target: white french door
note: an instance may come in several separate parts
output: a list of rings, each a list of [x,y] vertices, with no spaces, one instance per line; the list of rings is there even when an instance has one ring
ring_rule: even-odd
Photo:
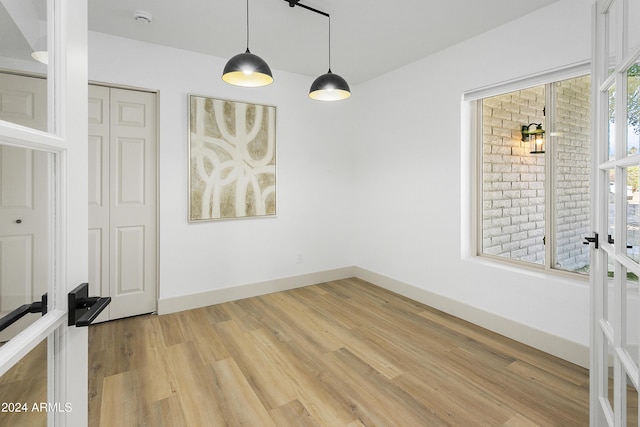
[[[32,269],[49,273],[37,280],[49,296],[41,302],[47,312],[0,347],[0,386],[4,375],[22,367],[26,376],[36,364],[24,362],[42,348],[44,357],[44,394],[24,393],[20,401],[3,402],[2,415],[11,416],[10,425],[87,426],[87,328],[68,326],[68,293],[87,279],[87,150],[86,145],[87,125],[87,0],[22,0],[0,2],[5,14],[13,18],[16,29],[15,49],[0,50],[0,67],[26,73],[37,72],[37,67],[28,54],[22,55],[22,50],[35,51],[43,36],[47,41],[48,63],[43,74],[47,81],[47,130],[33,129],[18,121],[0,120],[0,145],[6,153],[34,153],[23,156],[40,159],[46,166],[45,210],[40,210],[46,221],[46,260]],[[24,112],[32,111],[27,97],[19,98],[20,91],[13,87],[13,92],[2,92],[3,103],[22,102]],[[0,177],[9,187],[16,174],[11,173],[13,162],[1,163]],[[25,421],[21,414],[44,414],[37,422]],[[19,224],[11,215],[12,227],[29,226],[26,216]],[[16,233],[27,248],[30,240],[23,234]],[[11,231],[3,221],[0,225],[0,231]],[[6,294],[0,292],[0,298],[10,301]],[[25,194],[17,191],[15,199]]]
[[[593,85],[594,188],[592,201],[595,236],[592,237],[592,250],[591,364],[590,369],[591,401],[590,426],[638,426],[638,408],[640,323],[638,317],[640,310],[639,290],[640,264],[640,214],[637,196],[629,196],[639,187],[640,145],[638,136],[640,132],[640,0],[598,0],[594,2],[592,77]]]

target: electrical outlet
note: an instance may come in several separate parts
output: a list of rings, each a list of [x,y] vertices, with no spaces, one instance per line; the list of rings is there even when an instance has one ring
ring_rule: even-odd
[[[296,263],[299,264],[303,263],[303,253],[301,252],[297,252],[296,255]]]

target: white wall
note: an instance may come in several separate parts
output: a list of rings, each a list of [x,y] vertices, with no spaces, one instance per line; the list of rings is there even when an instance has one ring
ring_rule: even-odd
[[[313,78],[274,70],[275,83],[267,87],[250,89],[231,86],[221,80],[224,59],[129,40],[91,32],[89,36],[89,77],[91,81],[159,90],[160,186],[159,239],[160,245],[159,298],[164,299],[351,266],[354,260],[352,246],[352,193],[353,171],[350,145],[353,138],[350,122],[351,101],[340,103],[321,103],[310,100],[306,95]],[[198,223],[187,222],[188,112],[188,93],[277,106],[277,217]],[[303,262],[297,263],[297,252],[302,252]]]
[[[571,358],[560,348],[553,348],[553,340],[538,343],[522,335],[541,331],[538,341],[546,341],[545,334],[584,346],[589,342],[588,282],[563,279],[555,275],[525,271],[470,259],[463,255],[469,236],[461,234],[469,207],[468,167],[470,163],[467,154],[469,141],[462,136],[462,97],[465,92],[590,59],[590,4],[582,0],[563,0],[518,20],[361,85],[353,98],[357,99],[359,131],[356,147],[357,165],[355,191],[357,195],[355,252],[357,266],[409,287],[399,287],[419,299],[481,323],[483,316],[477,313],[489,313],[494,319],[508,319],[525,328],[487,320],[486,325],[526,342],[530,342],[556,354]]]

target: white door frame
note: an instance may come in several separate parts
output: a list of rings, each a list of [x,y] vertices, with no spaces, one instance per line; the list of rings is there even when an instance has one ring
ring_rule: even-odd
[[[67,293],[87,279],[87,188],[86,184],[87,166],[86,136],[87,132],[87,0],[48,0],[49,41],[48,108],[51,133],[43,132],[0,121],[0,143],[27,148],[43,150],[54,154],[56,175],[53,191],[55,195],[52,221],[54,269],[49,287],[49,312],[0,348],[0,376],[6,372],[46,337],[49,341],[48,395],[49,403],[71,404],[71,410],[50,413],[49,426],[87,426],[87,380],[88,372],[87,351],[87,328],[67,327]]]
[[[592,113],[593,164],[592,219],[598,238],[592,252],[591,299],[590,423],[591,427],[608,426],[627,426],[627,393],[638,393],[639,378],[638,365],[640,361],[637,353],[629,344],[638,344],[637,323],[630,320],[640,309],[637,302],[638,284],[630,283],[626,273],[633,273],[640,277],[640,264],[629,255],[627,248],[627,223],[626,168],[640,166],[640,154],[630,154],[627,145],[627,69],[640,59],[640,50],[637,45],[634,51],[627,46],[628,25],[638,25],[628,21],[627,8],[630,0],[594,0],[592,26],[593,36],[592,69],[593,104]],[[614,138],[610,136],[610,106],[614,108],[615,117]],[[610,91],[615,95],[615,106],[610,105]],[[608,210],[614,206],[613,222]],[[613,369],[613,385],[610,391],[611,369]],[[613,266],[613,278],[609,277],[610,264]],[[613,228],[613,240],[607,238]],[[609,188],[612,181],[614,190],[613,195]],[[635,331],[635,336],[628,334]]]

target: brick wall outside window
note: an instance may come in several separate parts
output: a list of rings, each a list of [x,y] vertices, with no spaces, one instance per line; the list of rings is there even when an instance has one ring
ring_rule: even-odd
[[[574,271],[583,269],[588,265],[589,248],[581,243],[589,228],[589,191],[590,165],[589,161],[590,135],[589,112],[590,99],[589,78],[585,77],[556,83],[553,89],[556,111],[551,115],[555,120],[553,137],[545,125],[545,92],[551,86],[541,86],[483,99],[482,104],[483,151],[482,168],[482,253],[538,264],[545,264],[545,243],[543,238],[549,239],[550,233],[544,231],[553,224],[545,215],[545,154],[531,154],[530,142],[522,142],[521,126],[531,123],[544,123],[547,155],[555,151],[555,158],[551,159],[553,172],[550,183],[555,205],[555,252],[552,256],[554,268]],[[550,144],[556,144],[552,152]]]
[[[573,271],[581,269],[589,264],[589,246],[582,244],[584,236],[590,235],[590,99],[590,77],[583,77],[556,83],[556,94],[557,111],[556,130],[560,135],[556,139],[557,151],[555,171],[556,193],[556,239],[557,251],[554,268]]]

